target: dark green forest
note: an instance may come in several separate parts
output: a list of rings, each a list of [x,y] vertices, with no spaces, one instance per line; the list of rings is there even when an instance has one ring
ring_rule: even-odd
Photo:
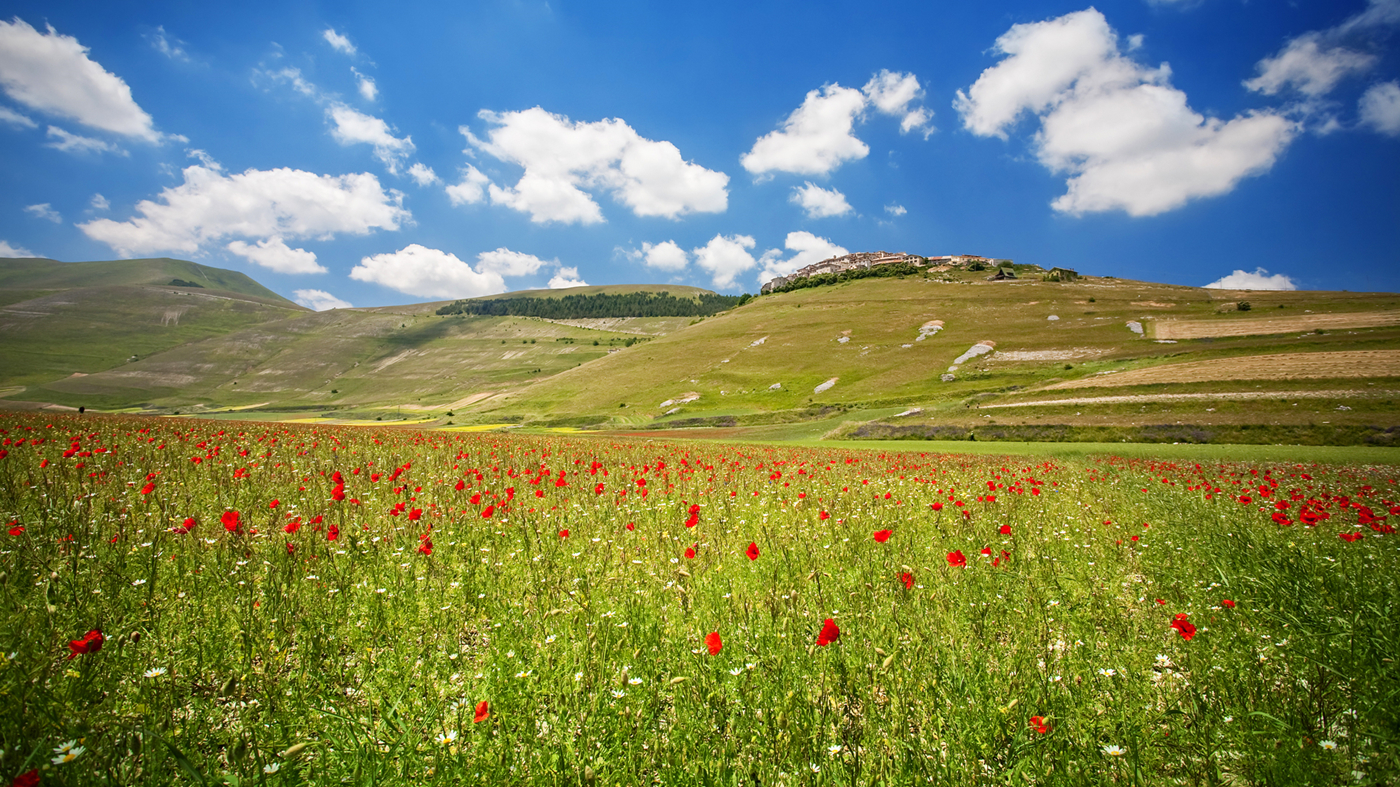
[[[678,298],[667,293],[637,292],[625,294],[570,295],[559,298],[505,298],[489,300],[460,300],[436,310],[439,315],[528,316],[552,319],[612,318],[629,317],[669,317],[710,316],[743,304],[750,299],[751,295],[729,296],[706,293],[696,298]]]

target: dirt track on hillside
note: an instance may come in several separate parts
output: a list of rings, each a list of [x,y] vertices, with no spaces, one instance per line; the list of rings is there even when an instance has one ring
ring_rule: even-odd
[[[1091,387],[1114,387],[1157,384],[1207,382],[1221,380],[1268,380],[1333,378],[1400,377],[1400,350],[1377,350],[1306,353],[1290,353],[1217,359],[1165,365],[1149,368],[1095,376],[1046,386],[1048,390]]]
[[[1400,311],[1330,314],[1307,314],[1278,318],[1229,319],[1213,320],[1163,320],[1155,322],[1153,338],[1175,340],[1307,332],[1318,330],[1339,330],[1400,325]]]
[[[1342,399],[1375,398],[1382,396],[1394,396],[1397,392],[1389,389],[1381,390],[1360,390],[1278,391],[1259,391],[1204,393],[1118,395],[1081,397],[979,405],[977,409],[1017,408],[1022,407],[1133,403],[1164,402],[1282,399]]]

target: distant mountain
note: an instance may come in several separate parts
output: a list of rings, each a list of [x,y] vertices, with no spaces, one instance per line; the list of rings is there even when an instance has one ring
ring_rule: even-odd
[[[160,258],[65,263],[43,258],[0,258],[0,290],[19,291],[49,291],[122,285],[178,286],[239,295],[273,304],[299,309],[303,308],[269,290],[243,273],[206,266],[183,260]]]

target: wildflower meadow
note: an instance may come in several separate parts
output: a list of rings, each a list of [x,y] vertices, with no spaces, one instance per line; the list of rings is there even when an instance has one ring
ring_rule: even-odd
[[[45,414],[0,416],[0,785],[642,784],[691,785],[1108,784],[1382,784],[1400,781],[1400,540],[1390,523],[1400,517],[1399,467],[971,456],[688,442]]]

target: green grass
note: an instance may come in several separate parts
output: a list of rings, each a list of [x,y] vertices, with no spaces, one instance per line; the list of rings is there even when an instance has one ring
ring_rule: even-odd
[[[1360,504],[1383,516],[1398,502],[1397,467],[1353,451],[1341,465],[1207,447],[1112,456],[969,454],[797,447],[37,414],[3,417],[0,511],[12,520],[0,551],[0,747],[0,779],[38,769],[45,784],[911,784],[1386,784],[1400,778],[1397,648],[1400,644],[1399,535],[1357,525]],[[71,645],[93,629],[105,636],[100,650]],[[1330,516],[1314,528],[1297,522],[1304,507]],[[841,630],[835,642],[817,640],[827,618]],[[1189,640],[1171,626],[1177,615],[1196,628]]]

